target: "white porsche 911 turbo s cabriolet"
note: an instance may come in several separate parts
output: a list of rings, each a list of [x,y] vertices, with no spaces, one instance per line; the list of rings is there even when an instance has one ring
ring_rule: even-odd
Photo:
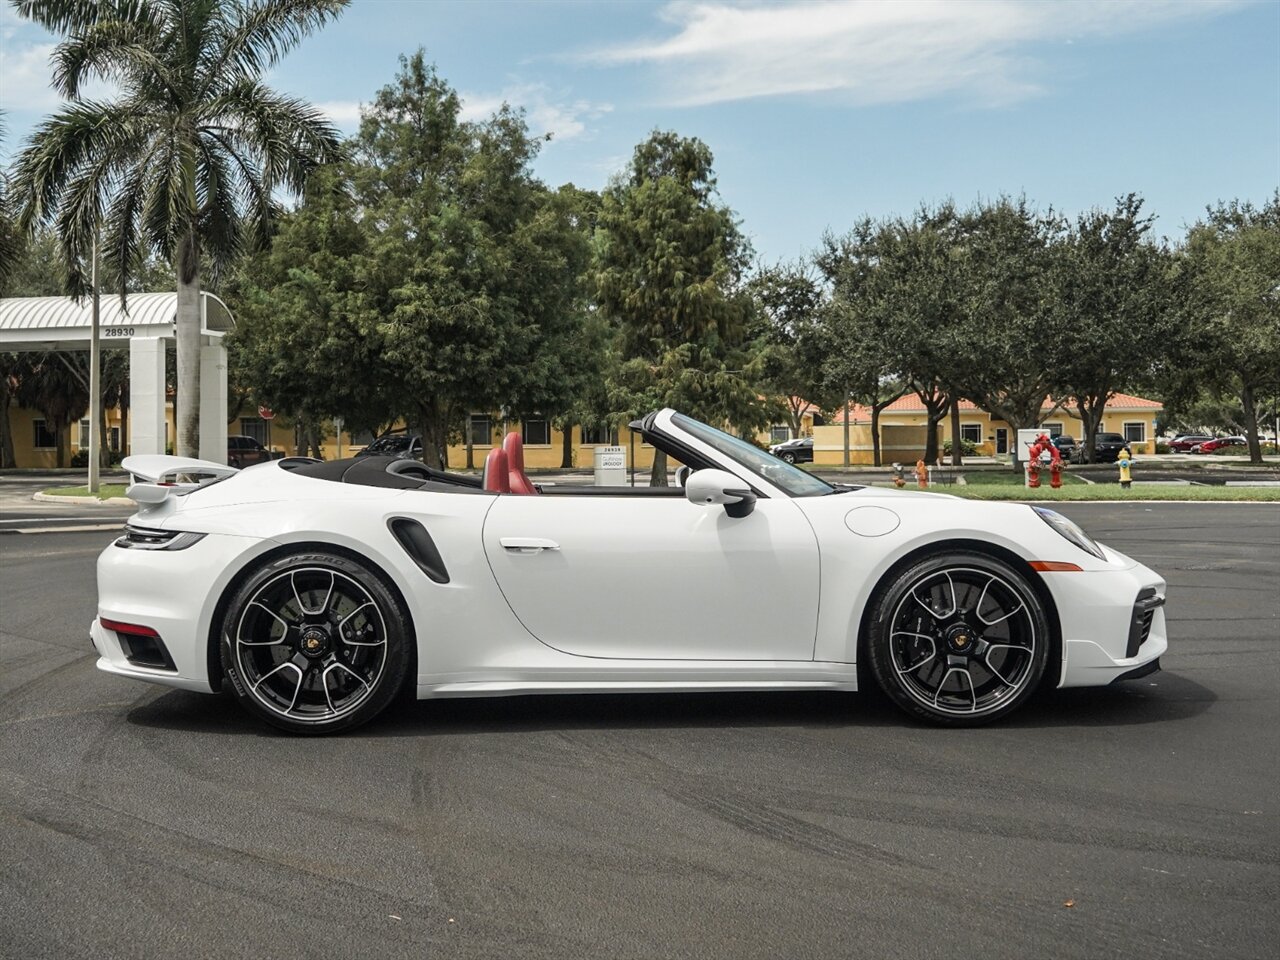
[[[675,488],[537,485],[526,477],[518,434],[489,454],[483,479],[432,469],[416,461],[371,457],[325,463],[294,457],[237,470],[206,462],[159,456],[127,458],[139,511],[98,562],[98,615],[90,628],[102,671],[205,693],[229,688],[248,712],[289,731],[322,734],[373,719],[410,682],[419,698],[554,693],[857,689],[861,670],[914,717],[946,725],[976,724],[1005,715],[1047,686],[1101,685],[1154,672],[1166,647],[1163,579],[1135,561],[1095,542],[1072,521],[1043,507],[830,484],[691,417],[664,408],[632,426],[681,466]]]

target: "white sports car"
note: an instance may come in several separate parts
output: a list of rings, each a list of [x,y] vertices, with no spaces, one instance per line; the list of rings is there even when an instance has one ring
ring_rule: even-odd
[[[159,456],[126,459],[139,511],[98,562],[99,607],[90,632],[105,672],[206,693],[229,687],[247,710],[270,723],[298,733],[327,733],[371,720],[410,682],[418,698],[556,693],[761,690],[855,690],[871,676],[897,704],[918,718],[947,725],[975,724],[1006,715],[1045,686],[1099,685],[1154,672],[1166,647],[1164,580],[1144,566],[1094,541],[1068,518],[1038,506],[967,501],[948,496],[833,485],[672,409],[663,409],[632,425],[680,465],[675,488],[540,485],[526,478],[518,434],[488,454],[483,480],[431,469],[418,462],[372,456],[327,463],[296,457],[235,470],[217,464]]]

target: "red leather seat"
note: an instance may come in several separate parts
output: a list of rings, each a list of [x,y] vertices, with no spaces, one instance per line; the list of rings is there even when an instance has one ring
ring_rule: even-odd
[[[540,493],[524,472],[523,444],[521,435],[517,432],[513,431],[506,435],[502,448],[505,453],[508,465],[510,493],[530,495]]]
[[[495,448],[490,450],[486,458],[483,474],[483,489],[488,492],[499,493],[511,493],[510,477],[507,454],[501,449]]]

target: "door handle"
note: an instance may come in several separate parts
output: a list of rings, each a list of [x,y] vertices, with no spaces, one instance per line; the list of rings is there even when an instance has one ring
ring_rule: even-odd
[[[501,545],[507,552],[533,554],[545,551],[556,551],[560,549],[559,544],[549,539],[543,538],[513,537],[504,537],[499,539]]]

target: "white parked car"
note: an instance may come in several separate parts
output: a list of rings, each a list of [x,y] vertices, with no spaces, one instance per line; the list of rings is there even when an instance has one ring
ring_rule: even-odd
[[[252,714],[290,731],[320,734],[373,719],[407,683],[422,697],[635,691],[857,690],[860,665],[910,715],[946,725],[974,724],[1006,715],[1046,686],[1100,685],[1153,672],[1166,648],[1164,581],[1149,569],[1096,542],[1070,520],[1046,508],[831,484],[693,419],[666,408],[634,424],[646,441],[686,466],[684,488],[537,487],[525,476],[518,434],[490,453],[483,482],[411,461],[371,456],[325,464],[294,457],[237,471],[214,464],[161,456],[127,458],[140,510],[98,561],[98,615],[90,627],[101,670],[203,693],[228,687]]]

